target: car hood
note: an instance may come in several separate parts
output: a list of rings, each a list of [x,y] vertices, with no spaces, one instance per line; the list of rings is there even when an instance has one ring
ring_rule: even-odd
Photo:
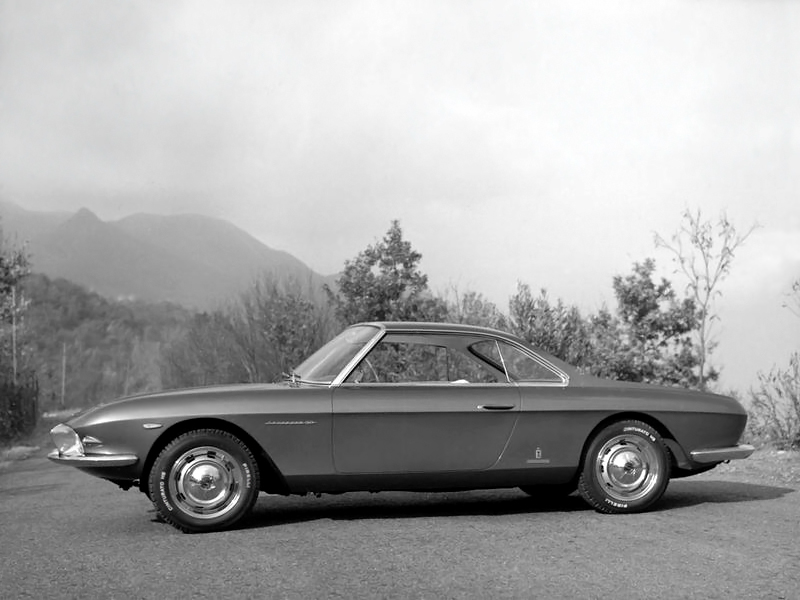
[[[210,386],[146,393],[117,399],[88,409],[70,419],[67,423],[72,426],[78,426],[110,420],[133,418],[159,418],[171,416],[213,415],[223,413],[233,404],[252,402],[256,399],[260,402],[273,398],[278,400],[302,388],[284,383],[276,384],[243,384]]]

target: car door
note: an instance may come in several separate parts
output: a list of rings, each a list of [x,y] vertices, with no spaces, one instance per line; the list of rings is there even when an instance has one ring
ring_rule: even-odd
[[[333,452],[335,469],[342,473],[393,473],[440,472],[488,469],[498,461],[509,439],[520,411],[520,396],[517,387],[465,351],[468,340],[455,336],[427,336],[387,334],[359,365],[348,379],[333,391]]]

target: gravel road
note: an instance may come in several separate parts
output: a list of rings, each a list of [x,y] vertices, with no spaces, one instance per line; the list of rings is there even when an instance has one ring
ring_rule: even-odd
[[[737,471],[732,465],[694,478],[673,481],[656,511],[638,515],[608,516],[594,513],[576,496],[543,506],[516,490],[439,494],[382,493],[298,498],[260,497],[252,518],[239,530],[205,535],[184,535],[155,520],[149,501],[137,491],[123,492],[112,485],[37,456],[15,463],[0,473],[0,598],[344,598],[726,598],[800,598],[800,482],[769,475],[755,468]]]

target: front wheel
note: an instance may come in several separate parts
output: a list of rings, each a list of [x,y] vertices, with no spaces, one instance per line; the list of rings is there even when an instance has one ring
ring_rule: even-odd
[[[586,453],[578,483],[578,489],[583,499],[599,512],[615,514],[639,512],[647,509],[661,498],[669,482],[670,466],[668,451],[659,433],[646,423],[634,420],[625,420],[610,425],[598,433],[592,440]]]
[[[151,498],[158,513],[163,519],[178,529],[188,533],[215,531],[229,527],[248,514],[257,499],[259,487],[258,465],[249,448],[239,439],[225,430],[201,429],[185,433],[172,440],[158,455],[151,470],[149,482]]]

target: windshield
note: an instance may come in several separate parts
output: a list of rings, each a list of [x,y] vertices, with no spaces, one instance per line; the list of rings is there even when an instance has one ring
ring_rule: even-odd
[[[298,378],[305,381],[330,383],[364,346],[369,341],[378,333],[379,328],[368,325],[347,328],[313,354],[295,369],[293,375]]]

